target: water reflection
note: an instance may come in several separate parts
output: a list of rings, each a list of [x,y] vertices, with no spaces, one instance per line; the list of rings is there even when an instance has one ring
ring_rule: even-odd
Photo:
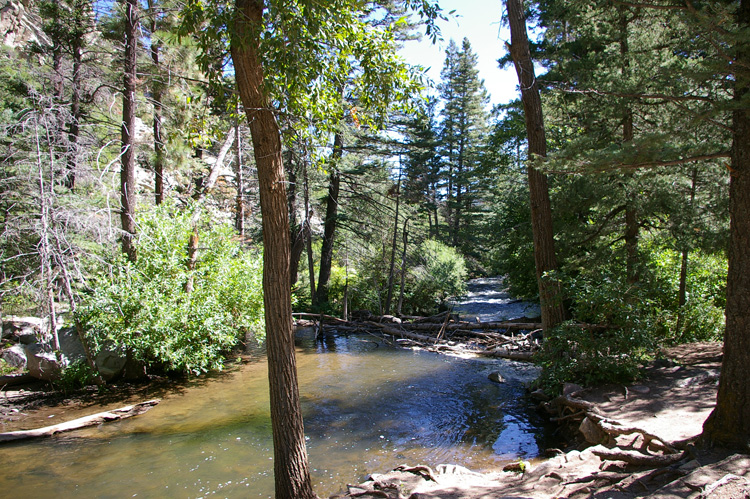
[[[527,366],[503,361],[488,362],[444,357],[429,353],[394,349],[370,336],[333,336],[317,342],[311,332],[298,337],[298,366],[308,448],[316,491],[322,498],[372,472],[382,472],[404,463],[434,465],[451,462],[479,470],[492,469],[520,456],[531,457],[540,452],[540,422],[522,400],[522,381],[530,376]],[[0,467],[0,488],[11,497],[40,497],[40,491],[53,491],[61,497],[201,497],[209,495],[228,497],[271,497],[273,493],[272,473],[272,445],[265,360],[244,366],[230,373],[165,394],[162,403],[144,416],[44,441],[14,444],[3,448],[4,467]],[[496,369],[510,382],[500,385],[488,381],[487,374]]]

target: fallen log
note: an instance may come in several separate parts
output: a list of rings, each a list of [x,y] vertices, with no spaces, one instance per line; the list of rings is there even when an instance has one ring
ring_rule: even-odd
[[[347,324],[350,322],[343,319],[337,317],[324,314],[320,314],[300,312],[301,313],[293,313],[291,317],[297,317],[304,318],[308,317],[315,321],[322,319],[326,321],[342,324]]]
[[[503,348],[486,351],[476,351],[475,353],[481,356],[499,358],[503,358],[511,360],[526,361],[532,361],[535,352],[531,351],[527,351],[511,350]]]
[[[70,431],[97,425],[108,422],[121,420],[142,414],[146,412],[159,403],[161,399],[155,399],[136,404],[87,416],[59,424],[31,430],[23,430],[0,433],[0,443],[8,442],[25,439],[52,436],[58,433]]]
[[[386,324],[372,322],[368,321],[366,324],[373,327],[377,328],[390,335],[414,340],[422,342],[435,342],[435,338],[431,336],[420,335],[415,333],[411,333],[402,329],[398,328],[392,327]]]

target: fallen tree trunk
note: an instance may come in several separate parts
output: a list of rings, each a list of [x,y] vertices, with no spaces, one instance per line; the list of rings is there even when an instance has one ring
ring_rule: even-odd
[[[25,439],[51,436],[60,433],[97,425],[108,422],[121,420],[142,414],[146,412],[159,403],[161,399],[156,399],[136,404],[87,416],[59,424],[31,430],[23,430],[0,433],[0,443],[8,442]]]
[[[502,358],[521,361],[532,361],[535,353],[534,351],[529,351],[513,350],[502,348],[493,350],[473,352],[478,355],[487,357]]]

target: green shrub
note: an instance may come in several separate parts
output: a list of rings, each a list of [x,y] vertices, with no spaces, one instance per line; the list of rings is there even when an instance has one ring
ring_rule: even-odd
[[[66,393],[81,389],[92,383],[94,379],[92,370],[84,360],[78,360],[67,366],[63,369],[59,378],[54,383],[55,387]]]
[[[116,258],[109,273],[99,276],[78,312],[79,318],[95,347],[123,348],[129,351],[131,356],[149,366],[185,373],[198,373],[222,367],[223,355],[238,344],[249,333],[263,340],[262,257],[258,252],[242,251],[229,223],[207,222],[199,228],[199,254],[196,267],[192,272],[195,287],[190,294],[184,290],[190,273],[187,268],[187,246],[191,231],[191,210],[180,211],[175,206],[162,206],[138,215],[137,263],[129,262],[123,257]]]
[[[407,305],[417,313],[431,313],[448,298],[463,295],[466,291],[466,282],[468,275],[464,258],[456,249],[434,240],[426,240],[419,246],[419,265],[412,270],[413,280],[407,290]]]

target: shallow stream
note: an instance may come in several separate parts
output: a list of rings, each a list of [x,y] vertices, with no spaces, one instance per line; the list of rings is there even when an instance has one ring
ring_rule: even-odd
[[[297,358],[309,457],[315,491],[323,498],[338,491],[348,483],[359,483],[369,472],[384,472],[400,464],[459,464],[478,471],[494,469],[520,457],[536,457],[548,444],[542,422],[523,397],[524,385],[536,375],[533,366],[504,360],[461,359],[424,352],[393,348],[372,336],[333,336],[317,342],[309,331],[297,334]],[[198,380],[165,394],[161,403],[143,416],[44,440],[6,445],[1,449],[0,488],[4,497],[88,497],[109,498],[140,497],[269,497],[273,495],[271,432],[265,359],[260,359],[216,376]],[[486,378],[492,371],[499,371],[508,383],[496,384]]]

